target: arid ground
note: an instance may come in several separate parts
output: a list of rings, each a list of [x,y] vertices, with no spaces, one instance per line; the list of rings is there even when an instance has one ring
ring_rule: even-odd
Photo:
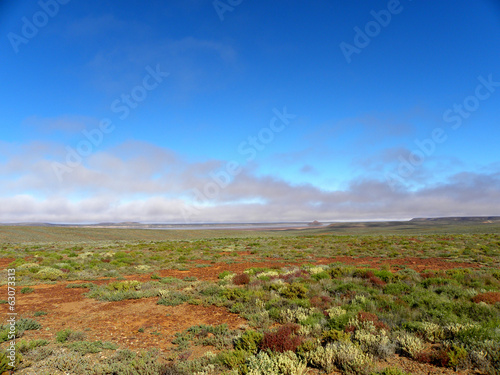
[[[156,349],[160,363],[181,364],[177,373],[207,373],[205,367],[214,373],[246,373],[243,367],[230,361],[208,361],[206,353],[233,353],[235,343],[244,331],[250,330],[269,335],[281,326],[292,323],[305,329],[298,334],[302,343],[323,337],[332,326],[335,332],[344,331],[332,319],[324,319],[332,307],[344,307],[353,318],[364,312],[377,315],[391,333],[409,325],[403,322],[412,317],[417,323],[406,329],[422,342],[421,354],[410,353],[398,344],[396,332],[391,338],[395,343],[390,355],[372,355],[371,371],[400,370],[410,374],[494,373],[487,364],[482,367],[471,359],[473,344],[461,343],[468,356],[450,365],[450,358],[439,360],[438,355],[453,356],[443,338],[426,338],[425,331],[414,328],[426,319],[437,323],[440,314],[425,313],[422,303],[414,302],[423,313],[413,313],[409,299],[399,298],[420,290],[440,296],[452,293],[448,286],[470,289],[466,297],[458,294],[445,303],[465,298],[471,301],[485,294],[481,314],[490,314],[498,320],[499,302],[494,300],[499,294],[498,268],[500,236],[493,234],[407,235],[333,235],[329,232],[295,232],[277,236],[267,233],[255,233],[250,237],[239,236],[218,238],[212,232],[210,237],[163,241],[96,241],[4,243],[0,260],[1,275],[6,279],[7,268],[15,268],[17,277],[16,310],[19,316],[39,322],[39,329],[26,329],[19,337],[27,347],[15,374],[94,373],[84,369],[69,371],[60,357],[73,350],[83,358],[94,363],[108,359],[118,351],[128,349],[138,352]],[[217,341],[203,340],[188,333],[195,327],[222,327],[232,334]],[[342,364],[327,369],[312,360],[304,373],[347,373]],[[310,308],[310,320],[291,320],[280,315],[279,309],[296,311]],[[113,343],[113,347],[86,351],[74,343]],[[356,345],[363,345],[351,320],[344,328]],[[400,313],[396,326],[387,320],[398,303],[403,304],[405,311]],[[461,311],[442,323],[444,336],[452,319],[469,319]],[[303,285],[304,291],[296,295],[287,295],[283,288]],[[259,314],[267,317],[260,320],[247,304],[264,303]],[[398,286],[409,285],[400,295],[389,291],[389,286]],[[61,331],[76,333],[74,340],[61,340]],[[376,302],[355,306],[357,299],[376,298]],[[245,282],[237,283],[236,275],[251,275]],[[4,281],[0,291],[7,301],[7,286]],[[164,296],[158,286],[163,282],[167,286]],[[209,331],[202,336],[218,338],[217,334]],[[29,348],[29,342],[40,343],[39,347]],[[294,280],[286,277],[294,272],[298,275]],[[462,335],[451,338],[458,343]],[[139,294],[152,289],[153,294]],[[480,320],[471,323],[479,328]],[[40,348],[52,348],[44,353]],[[256,353],[248,352],[246,358]]]

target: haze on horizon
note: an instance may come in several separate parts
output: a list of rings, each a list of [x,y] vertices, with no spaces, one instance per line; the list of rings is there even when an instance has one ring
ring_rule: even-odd
[[[309,2],[284,0],[271,2],[212,0],[175,0],[167,2],[41,0],[37,2],[4,1],[0,5],[0,105],[2,116],[0,144],[0,222],[96,223],[101,222],[268,222],[403,219],[424,217],[500,215],[500,62],[500,5],[494,0],[428,2],[417,0]]]

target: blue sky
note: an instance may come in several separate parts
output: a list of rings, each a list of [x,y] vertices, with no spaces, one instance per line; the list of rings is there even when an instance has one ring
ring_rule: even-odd
[[[494,0],[426,2],[422,0],[358,1],[284,1],[262,2],[217,0],[151,1],[110,1],[44,0],[29,3],[10,0],[0,4],[0,107],[2,112],[0,146],[0,216],[2,222],[44,221],[60,222],[142,221],[147,222],[224,222],[405,219],[418,216],[500,215],[499,109],[500,105],[500,5]]]

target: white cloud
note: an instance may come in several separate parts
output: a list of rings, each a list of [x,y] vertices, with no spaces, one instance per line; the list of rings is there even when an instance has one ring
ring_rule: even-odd
[[[219,191],[212,199],[194,200],[194,206],[189,205],[193,202],[192,188],[204,192],[207,184],[217,187],[209,173],[219,171],[226,162],[219,160],[208,160],[204,162],[188,162],[170,150],[143,142],[129,142],[91,155],[85,163],[66,175],[63,183],[59,182],[51,167],[52,158],[57,158],[61,147],[39,142],[23,146],[24,154],[8,146],[7,161],[0,168],[0,222],[44,221],[48,222],[155,221],[159,222],[184,221],[183,212],[194,212],[189,218],[191,222],[314,220],[356,220],[386,218],[402,219],[417,216],[498,215],[500,210],[500,170],[493,165],[480,172],[462,172],[449,175],[445,181],[410,191],[402,188],[394,192],[385,180],[374,178],[355,179],[349,182],[343,190],[327,191],[310,184],[297,184],[271,176],[256,176],[254,169],[244,169],[224,188],[215,188]]]

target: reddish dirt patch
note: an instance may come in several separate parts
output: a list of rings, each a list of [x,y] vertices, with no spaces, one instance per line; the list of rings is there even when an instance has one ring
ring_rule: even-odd
[[[213,306],[207,307],[185,304],[173,307],[169,306],[157,305],[157,297],[145,299],[114,302],[99,302],[82,296],[88,289],[76,289],[66,288],[67,283],[60,283],[53,285],[34,285],[35,293],[17,295],[16,302],[17,312],[21,315],[31,316],[35,311],[44,311],[49,314],[34,318],[44,326],[42,330],[25,332],[26,338],[44,338],[53,339],[56,332],[62,329],[85,330],[88,340],[97,340],[110,341],[129,349],[159,348],[165,350],[172,346],[171,341],[176,333],[198,324],[214,325],[226,323],[232,329],[245,326],[246,320],[234,314],[229,313],[226,309]],[[434,258],[423,259],[419,258],[404,258],[390,259],[378,257],[364,257],[358,258],[343,256],[345,257],[318,258],[316,264],[326,264],[338,262],[353,265],[367,265],[374,268],[379,268],[384,265],[389,265],[393,270],[403,265],[418,271],[429,270],[443,270],[462,267],[479,268],[478,264],[450,262],[446,259]],[[183,278],[187,276],[196,277],[201,280],[217,280],[220,273],[225,270],[240,273],[251,267],[277,267],[296,266],[314,261],[310,259],[302,262],[287,262],[271,260],[261,262],[223,263],[216,263],[208,267],[197,267],[184,271],[167,269],[156,272],[163,277],[169,276]],[[128,275],[126,278],[142,281],[151,281],[151,274]],[[0,264],[6,266],[13,260],[2,258]],[[108,278],[92,282],[98,284],[108,283]],[[139,328],[144,328],[144,332],[138,332]],[[5,285],[0,292],[5,293]]]
[[[163,277],[169,276],[173,277],[182,278],[189,276],[192,277],[196,277],[201,280],[217,280],[220,273],[227,270],[236,273],[240,273],[247,269],[254,267],[266,267],[270,268],[275,267],[285,267],[291,265],[296,265],[301,264],[292,262],[286,263],[273,261],[266,261],[264,262],[248,262],[227,264],[225,263],[216,263],[209,267],[193,268],[185,271],[173,270],[163,270],[159,272],[159,275]]]
[[[183,271],[167,269],[159,272],[162,277],[170,276],[180,278],[188,276],[193,276],[205,280],[216,280],[220,273],[227,270],[237,273],[253,267],[268,267],[266,268],[293,266],[299,266],[306,263],[328,264],[338,262],[349,265],[362,265],[377,268],[387,265],[395,269],[401,268],[402,265],[420,272],[424,270],[447,270],[457,268],[481,268],[482,266],[478,264],[465,262],[457,262],[451,261],[445,258],[419,258],[415,257],[397,258],[390,259],[383,257],[364,257],[338,256],[329,258],[317,258],[315,263],[313,259],[298,262],[276,261],[269,260],[263,261],[244,262],[244,258],[239,258],[233,259],[236,263],[228,264],[223,262],[213,263],[201,260],[193,261],[199,264],[210,265],[210,267],[198,267]],[[0,269],[4,269],[15,259],[11,258],[0,258]],[[141,276],[131,276],[137,279],[149,279],[149,275],[143,275]],[[251,255],[250,252],[237,252],[241,256]]]
[[[0,258],[0,269],[6,269],[10,263],[14,261],[16,259],[14,258]]]
[[[171,341],[176,333],[198,324],[215,325],[226,323],[232,329],[245,325],[246,320],[234,314],[229,313],[226,309],[213,306],[208,307],[185,304],[177,306],[169,306],[157,305],[157,297],[134,300],[127,300],[115,302],[102,302],[86,298],[83,295],[88,289],[69,289],[62,284],[34,286],[35,292],[30,294],[19,296],[16,301],[17,310],[20,315],[41,311],[46,311],[47,315],[34,318],[45,327],[39,331],[26,331],[25,335],[27,339],[38,338],[55,339],[55,332],[67,328],[77,331],[85,331],[88,340],[98,340],[109,341],[131,349],[158,348],[164,350],[172,346]],[[143,328],[145,332],[138,332],[139,328]]]
[[[402,266],[413,269],[419,272],[425,270],[447,270],[457,268],[480,268],[482,266],[474,263],[460,262],[454,262],[450,261],[445,258],[419,258],[415,257],[397,258],[391,259],[379,257],[363,257],[357,258],[345,256],[339,256],[341,257],[327,258],[318,258],[318,264],[327,264],[337,262],[352,265],[366,265],[370,267],[377,268],[387,265],[394,269],[398,269]]]
[[[491,304],[500,303],[500,292],[487,292],[485,293],[479,294],[472,298],[475,303],[483,302]]]
[[[410,238],[407,240],[418,243],[422,243],[424,241],[414,238]]]
[[[419,272],[426,270],[447,270],[457,268],[480,268],[482,266],[474,263],[460,262],[454,262],[450,261],[445,258],[422,258],[412,257],[391,259],[379,257],[361,257],[339,256],[330,258],[317,258],[315,263],[313,259],[297,262],[275,261],[268,260],[264,261],[245,262],[228,264],[222,262],[216,263],[209,267],[204,267],[194,268],[185,271],[173,270],[162,270],[159,274],[163,277],[169,276],[173,277],[182,278],[188,276],[193,276],[203,280],[216,280],[221,272],[228,270],[235,273],[240,273],[247,269],[254,267],[262,267],[271,268],[276,267],[299,266],[306,263],[327,264],[339,262],[344,264],[357,266],[362,265],[368,266],[374,268],[379,268],[386,265],[390,266],[395,271],[403,266],[414,269]]]

